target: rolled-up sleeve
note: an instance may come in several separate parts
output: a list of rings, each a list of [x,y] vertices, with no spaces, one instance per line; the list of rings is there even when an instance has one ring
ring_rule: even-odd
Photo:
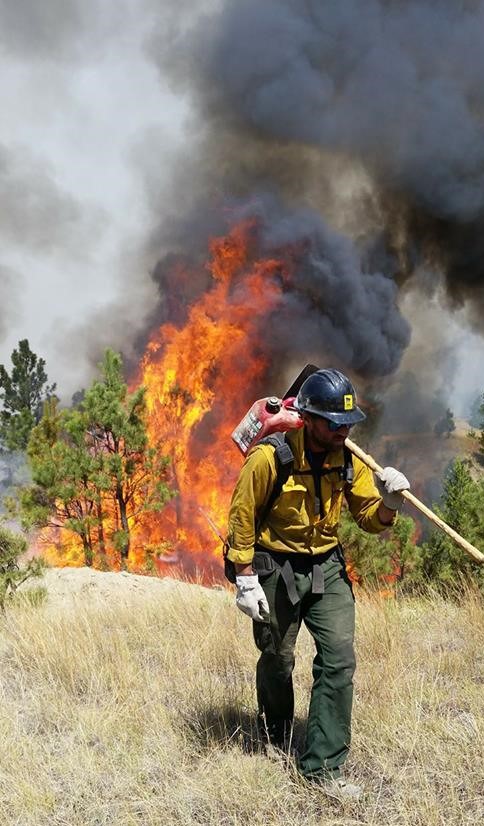
[[[244,565],[251,562],[254,554],[256,514],[260,511],[267,499],[276,477],[276,469],[275,462],[272,452],[267,452],[262,445],[252,451],[246,458],[233,493],[228,517],[227,556],[232,562]]]
[[[346,495],[347,502],[351,513],[359,527],[369,533],[380,533],[390,526],[381,522],[378,515],[378,509],[382,499],[376,486],[372,472],[362,461],[355,457],[353,458],[354,478],[353,483]]]

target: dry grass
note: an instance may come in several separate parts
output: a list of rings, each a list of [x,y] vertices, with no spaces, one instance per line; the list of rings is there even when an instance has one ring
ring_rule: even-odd
[[[187,824],[230,824],[234,826],[389,824],[448,826],[484,822],[483,717],[484,693],[483,604],[471,594],[460,607],[432,596],[399,604],[361,597],[358,609],[358,660],[351,775],[367,789],[363,802],[343,806],[298,780],[291,757],[273,762],[257,752],[253,732],[255,707],[253,672],[256,658],[247,618],[234,609],[230,593],[184,587],[153,594],[132,593],[128,600],[76,602],[59,607],[18,605],[0,621],[1,692],[0,715],[1,758],[0,823],[5,826],[183,826]],[[311,640],[302,633],[295,677],[299,705],[294,742],[300,741],[310,684]]]

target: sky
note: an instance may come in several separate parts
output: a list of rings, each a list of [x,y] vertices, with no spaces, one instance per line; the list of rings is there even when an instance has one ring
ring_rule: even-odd
[[[207,11],[217,0],[195,4],[182,0],[175,4],[164,0],[65,0],[0,0],[0,200],[2,211],[0,226],[0,362],[8,366],[10,353],[19,340],[27,337],[33,350],[46,360],[49,379],[56,382],[64,402],[92,378],[103,346],[111,346],[129,353],[138,332],[144,331],[157,288],[150,274],[160,256],[152,237],[163,218],[162,204],[169,199],[173,166],[188,156],[195,122],[189,96],[172,83],[172,71],[153,55],[154,35],[168,42],[174,16],[179,30],[198,10]],[[464,412],[468,401],[483,383],[475,373],[484,356],[483,337],[469,331],[464,311],[450,315],[435,294],[426,301],[403,296],[401,310],[412,321],[412,341],[403,359],[402,370],[421,363],[423,353],[427,371],[435,366],[436,350],[426,350],[428,328],[435,327],[440,356],[448,373],[449,399],[458,414]]]

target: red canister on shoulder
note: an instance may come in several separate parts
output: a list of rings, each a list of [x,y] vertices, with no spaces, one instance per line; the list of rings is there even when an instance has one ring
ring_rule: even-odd
[[[282,432],[302,426],[302,420],[298,412],[294,407],[295,396],[282,400],[275,396],[271,396],[256,401],[232,433],[233,440],[244,455],[262,438],[275,432]]]

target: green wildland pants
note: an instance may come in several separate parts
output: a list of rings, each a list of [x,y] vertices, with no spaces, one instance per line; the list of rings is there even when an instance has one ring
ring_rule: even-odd
[[[324,576],[324,591],[315,594],[312,590],[321,590],[322,578],[318,571],[319,589],[313,589],[314,563],[319,557],[283,554],[271,554],[273,559],[289,560],[293,573],[292,601],[289,595],[291,589],[287,585],[287,565],[285,579],[279,566],[270,573],[264,573],[258,565],[260,581],[269,603],[270,623],[253,622],[255,642],[261,653],[257,666],[257,693],[261,734],[280,747],[284,747],[291,727],[294,713],[294,697],[292,676],[295,660],[295,645],[301,622],[305,623],[315,642],[316,652],[313,662],[313,682],[307,722],[306,745],[299,764],[300,772],[309,779],[337,775],[347,756],[351,734],[351,718],[355,661],[353,644],[355,619],[354,600],[350,581],[347,576],[341,548],[322,556],[320,565]]]

